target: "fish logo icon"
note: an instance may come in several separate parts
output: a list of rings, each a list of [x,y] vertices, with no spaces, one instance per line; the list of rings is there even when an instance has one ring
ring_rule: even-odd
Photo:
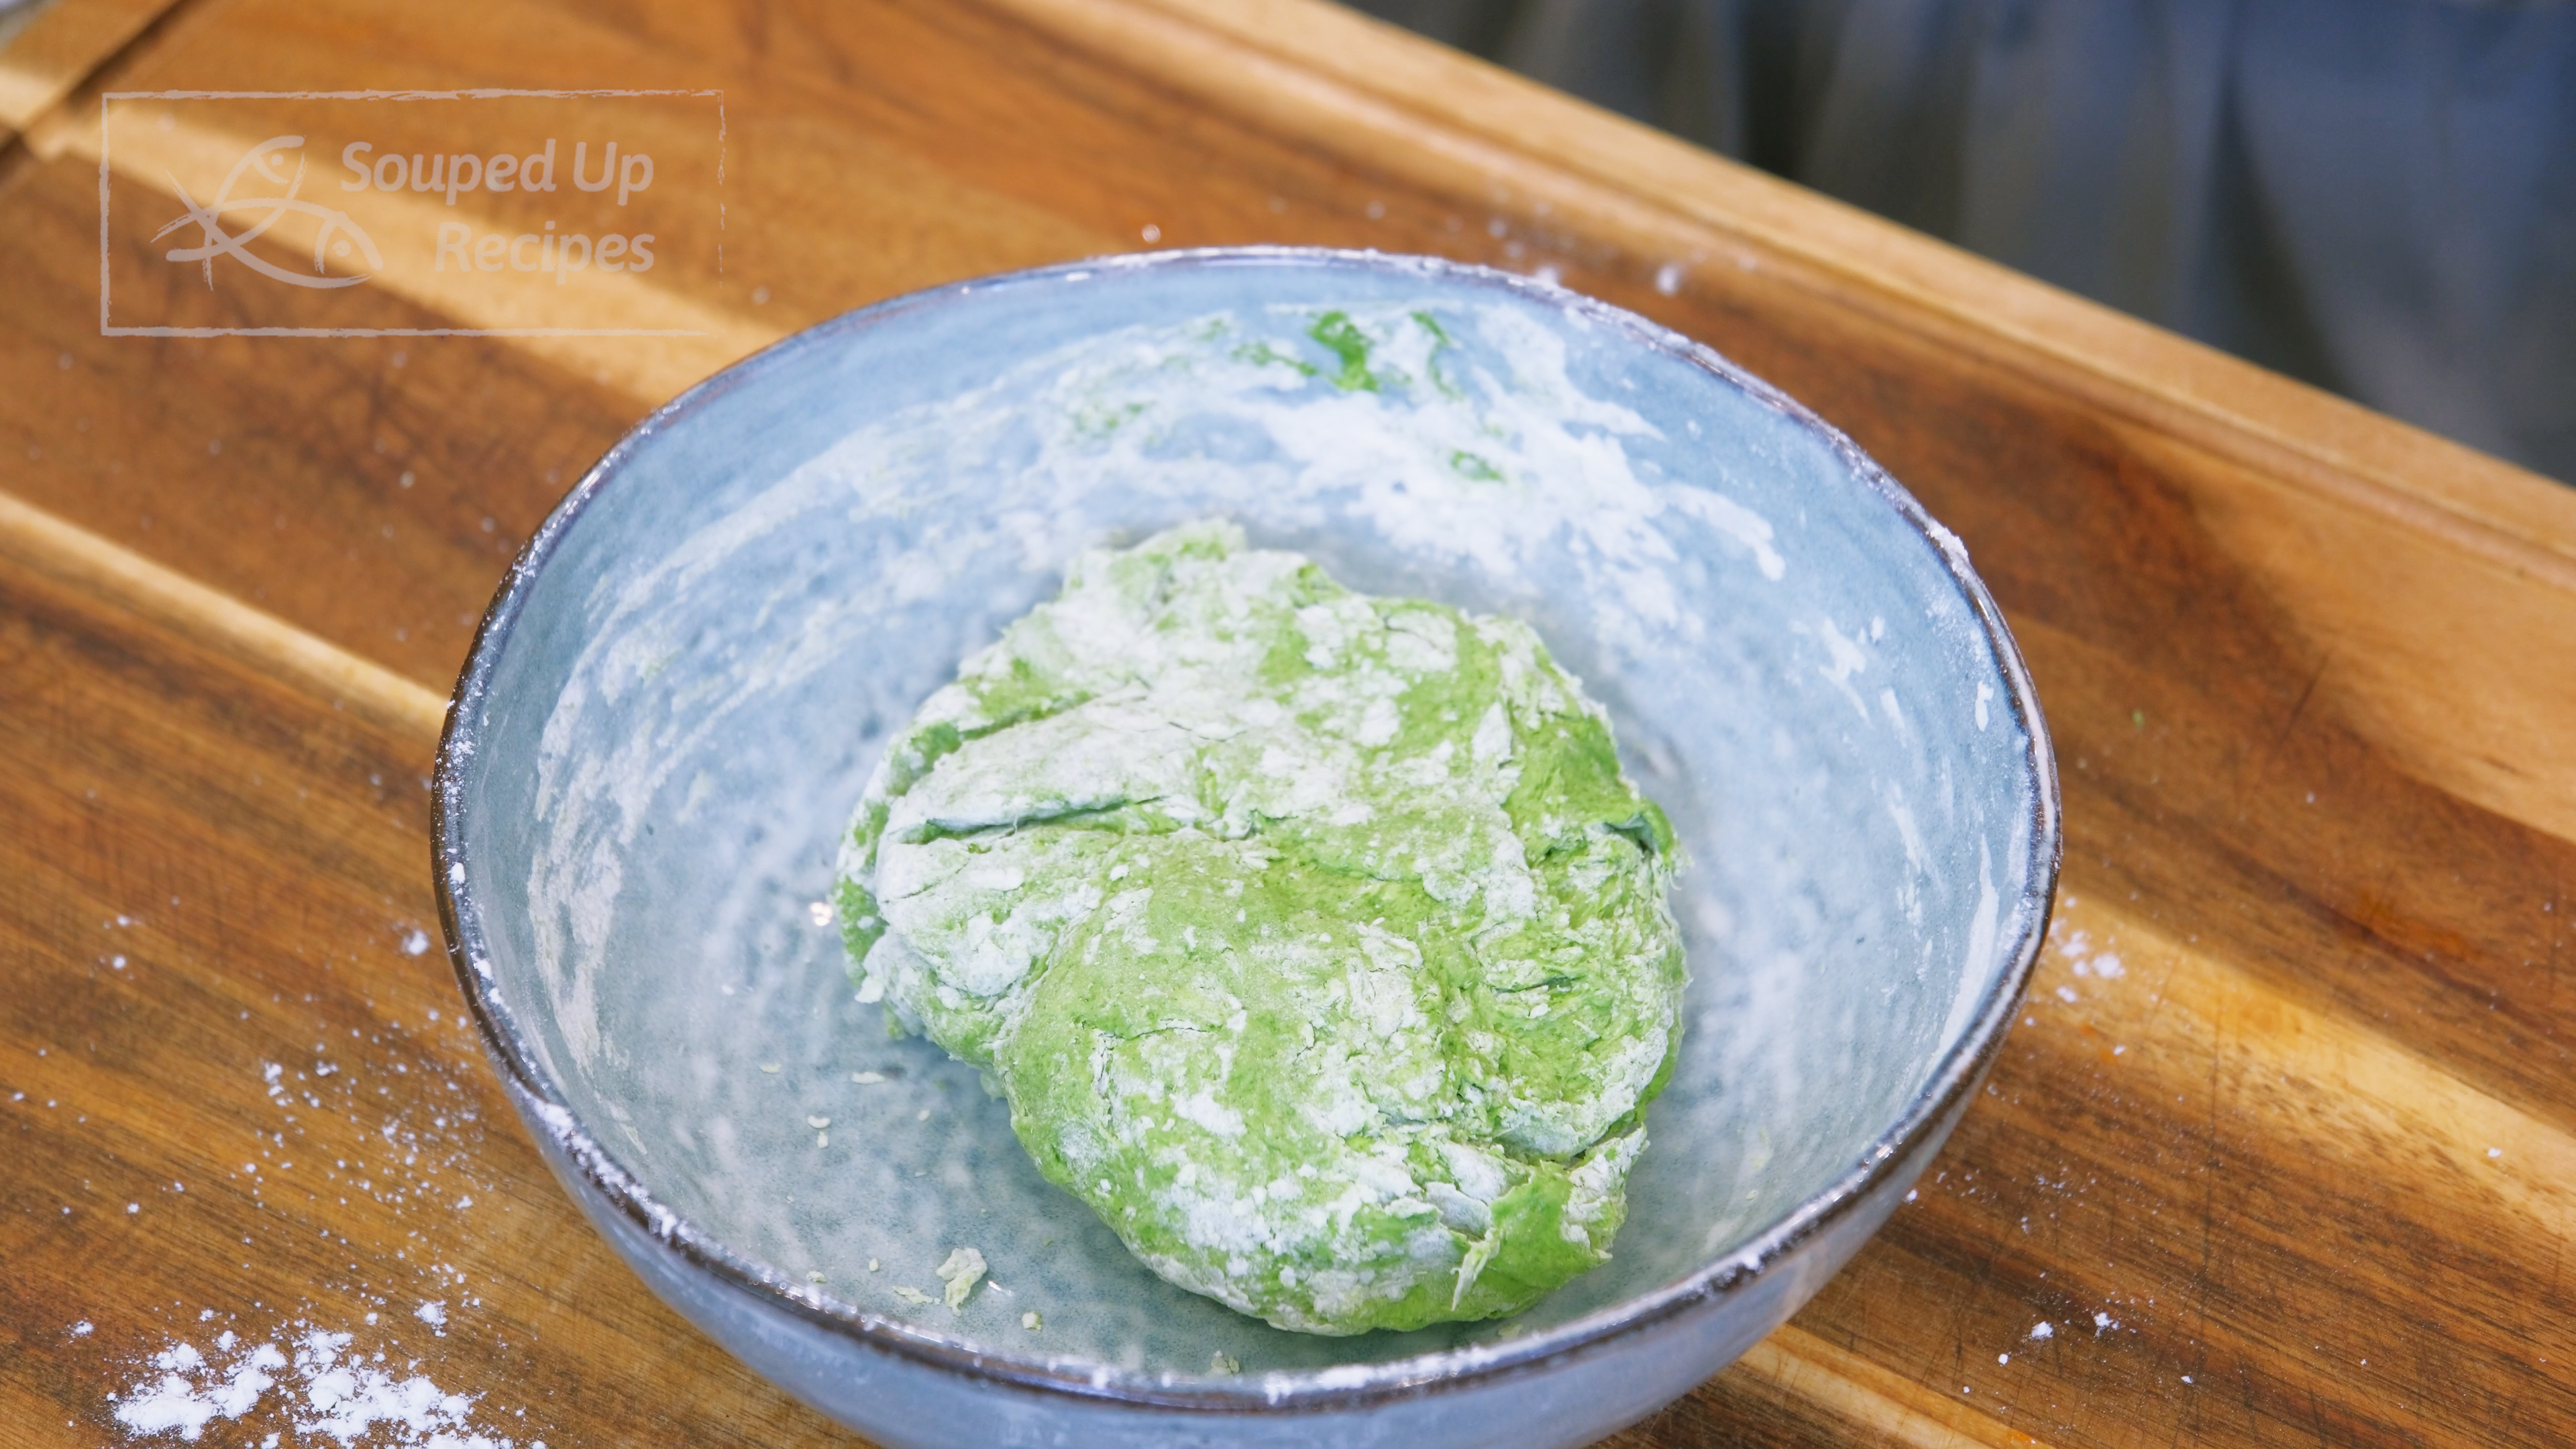
[[[344,212],[298,198],[305,171],[304,160],[298,155],[291,177],[281,170],[282,157],[306,143],[302,135],[279,135],[253,145],[230,169],[218,193],[201,207],[175,175],[170,176],[172,190],[187,210],[154,233],[155,242],[185,227],[197,226],[203,239],[195,246],[174,247],[164,255],[167,261],[200,263],[210,290],[213,285],[213,262],[226,256],[271,279],[301,288],[334,289],[362,284],[385,266],[374,241]],[[281,267],[249,251],[248,245],[290,216],[310,217],[316,221],[311,275]],[[327,273],[328,257],[348,258],[354,253],[363,258],[368,271],[334,276]],[[236,196],[235,191],[251,176],[284,189],[282,194]],[[226,230],[237,213],[250,223],[239,232]]]

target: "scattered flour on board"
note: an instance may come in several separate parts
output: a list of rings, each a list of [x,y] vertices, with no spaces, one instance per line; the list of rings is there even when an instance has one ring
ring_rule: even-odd
[[[173,1438],[194,1443],[214,1421],[259,1416],[250,1432],[272,1423],[284,1426],[262,1437],[264,1449],[332,1444],[342,1449],[546,1449],[543,1439],[525,1440],[494,1432],[476,1419],[482,1395],[449,1393],[425,1376],[386,1363],[386,1355],[351,1352],[352,1335],[322,1329],[298,1319],[254,1343],[227,1329],[212,1340],[211,1354],[186,1341],[174,1341],[144,1361],[128,1386],[110,1395],[115,1422],[133,1439]]]
[[[2071,960],[2071,971],[2075,976],[2117,980],[2126,974],[2124,963],[2119,955],[2107,949],[2097,952],[2088,931],[2074,928],[2058,942],[2059,953]],[[2050,933],[2052,939],[2058,938],[2059,932],[2053,927]]]
[[[127,1443],[217,1441],[283,1449],[543,1449],[544,1440],[525,1437],[526,1409],[490,1412],[481,1393],[454,1393],[434,1381],[390,1337],[379,1349],[353,1351],[353,1335],[318,1326],[308,1317],[282,1318],[248,1337],[216,1322],[216,1310],[205,1309],[195,1339],[171,1335],[134,1357],[112,1357],[107,1373],[120,1381],[105,1405]],[[264,1231],[311,1232],[318,1217],[325,1239],[340,1206],[364,1196],[396,1222],[463,1211],[487,1185],[475,1180],[481,1122],[450,1070],[430,1055],[404,1051],[402,1037],[352,1032],[340,1043],[324,1035],[306,1052],[258,1064],[260,1085],[279,1120],[255,1126],[240,1171],[228,1174],[262,1216],[281,1218]],[[434,1262],[405,1268],[436,1281],[441,1298],[418,1297],[412,1316],[444,1338],[450,1314],[479,1306],[458,1269]],[[357,1297],[382,1307],[400,1290],[358,1286]],[[85,1319],[67,1330],[71,1338],[99,1344],[95,1327]],[[397,1081],[410,1100],[393,1096]]]

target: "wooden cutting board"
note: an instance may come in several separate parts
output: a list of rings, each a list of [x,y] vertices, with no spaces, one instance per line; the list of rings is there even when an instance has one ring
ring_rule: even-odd
[[[2565,490],[1311,0],[811,0],[787,4],[493,0],[436,8],[362,0],[60,0],[0,56],[0,877],[0,1121],[16,1145],[0,1194],[0,1439],[29,1445],[128,1443],[176,1344],[227,1365],[260,1341],[308,1353],[202,1443],[331,1443],[309,1356],[463,1398],[347,1430],[361,1443],[417,1442],[430,1426],[548,1445],[852,1443],[695,1334],[629,1277],[545,1175],[460,1020],[428,893],[425,780],[445,692],[501,570],[571,479],[656,402],[736,355],[853,306],[946,280],[1123,248],[1273,241],[1421,250],[1554,276],[1717,346],[1849,430],[1966,541],[2028,654],[2061,752],[2069,852],[2052,947],[1990,1084],[1912,1203],[1787,1329],[1617,1445],[2548,1445],[2576,1442],[2576,1289],[2563,1258],[2576,1218],[2576,936],[2576,500]],[[141,253],[161,217],[100,213],[103,92],[467,87],[722,90],[728,269],[657,281],[652,306],[709,320],[702,338],[154,338],[100,335],[100,250]],[[185,116],[158,153],[128,152],[117,185],[194,185]],[[376,327],[452,325],[435,294],[369,300]]]

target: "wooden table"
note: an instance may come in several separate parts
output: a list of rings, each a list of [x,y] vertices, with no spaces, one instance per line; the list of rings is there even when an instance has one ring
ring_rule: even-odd
[[[450,1420],[523,1445],[847,1443],[848,1437],[749,1374],[652,1299],[575,1215],[504,1108],[435,948],[423,774],[472,623],[512,554],[579,470],[670,392],[761,343],[868,301],[953,278],[1138,246],[1282,241],[1434,252],[1560,277],[1715,344],[1849,430],[1967,541],[2030,657],[2061,752],[2069,848],[2053,946],[1990,1084],[1915,1200],[1790,1326],[1618,1445],[2563,1444],[2576,1441],[2576,982],[2576,631],[2576,496],[2545,481],[2158,332],[1312,0],[782,0],[782,4],[585,0],[61,0],[0,54],[0,820],[0,1439],[32,1445],[126,1442],[115,1418],[172,1343],[338,1331],[383,1371],[477,1398]],[[156,216],[99,213],[103,91],[461,86],[722,90],[728,269],[668,268],[645,302],[707,320],[699,338],[185,338],[100,335],[99,251],[144,256]],[[311,1444],[275,1390],[203,1442]],[[369,303],[405,326],[454,325],[430,299]],[[119,186],[163,184],[135,158]]]

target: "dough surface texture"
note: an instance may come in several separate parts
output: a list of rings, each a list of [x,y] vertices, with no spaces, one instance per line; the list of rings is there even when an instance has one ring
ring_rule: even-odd
[[[1677,863],[1670,825],[1620,772],[1606,718],[1520,622],[1346,590],[1300,554],[1250,549],[1234,525],[1209,521],[1076,559],[1060,595],[1009,625],[889,743],[843,847],[837,904],[863,997],[988,1074],[1008,1099],[1015,1131],[1045,1176],[1078,1196],[1163,1278],[1290,1330],[1342,1335],[1515,1313],[1609,1255],[1651,1100],[1676,1056],[1684,963],[1665,888]]]

